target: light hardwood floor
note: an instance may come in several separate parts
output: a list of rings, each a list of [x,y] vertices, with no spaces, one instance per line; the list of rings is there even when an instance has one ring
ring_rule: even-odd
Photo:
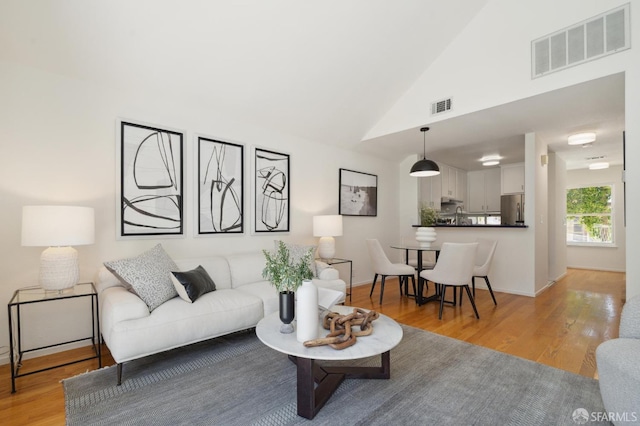
[[[498,305],[494,306],[488,291],[476,290],[476,301],[481,320],[476,320],[466,295],[462,307],[445,306],[442,320],[438,320],[438,305],[432,302],[418,308],[413,300],[399,295],[397,280],[387,280],[383,303],[379,305],[379,285],[377,285],[373,297],[369,297],[370,285],[355,287],[350,305],[377,310],[405,324],[420,328],[589,377],[596,376],[595,350],[599,343],[617,336],[620,314],[625,292],[625,273],[568,270],[568,275],[536,298],[496,293]],[[17,379],[17,393],[10,394],[10,372],[8,364],[0,367],[0,423],[14,425],[63,425],[65,421],[64,396],[60,380],[98,368],[97,361],[92,360]],[[26,361],[25,367],[34,369],[66,361],[73,357],[81,358],[92,350],[88,347]],[[112,365],[114,361],[105,348],[102,365]]]

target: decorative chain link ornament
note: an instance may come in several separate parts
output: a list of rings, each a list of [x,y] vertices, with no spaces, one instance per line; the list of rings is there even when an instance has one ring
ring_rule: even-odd
[[[327,345],[337,350],[341,350],[356,344],[357,337],[370,335],[373,331],[373,321],[380,317],[376,311],[367,311],[355,307],[352,313],[343,315],[335,312],[331,312],[326,315],[323,320],[323,328],[331,332],[324,338],[308,340],[303,343],[305,347],[311,347]],[[355,331],[353,327],[359,327],[359,331]]]

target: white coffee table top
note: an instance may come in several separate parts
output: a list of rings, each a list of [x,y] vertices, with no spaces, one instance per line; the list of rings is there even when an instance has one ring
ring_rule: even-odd
[[[308,348],[296,340],[296,332],[288,334],[280,333],[280,324],[279,313],[275,312],[262,319],[256,326],[256,333],[259,339],[266,345],[280,352],[297,357],[320,360],[341,360],[358,359],[380,354],[390,350],[402,340],[403,332],[401,327],[392,319],[380,313],[378,320],[373,321],[373,333],[368,336],[357,337],[356,344],[342,350],[337,350],[327,345]],[[337,305],[330,310],[342,314],[347,314],[353,312],[353,307]],[[319,324],[318,338],[325,337],[329,332]]]

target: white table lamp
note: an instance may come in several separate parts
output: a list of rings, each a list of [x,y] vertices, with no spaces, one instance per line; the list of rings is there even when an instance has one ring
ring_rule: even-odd
[[[343,229],[342,215],[322,215],[313,217],[313,233],[315,237],[320,237],[318,248],[318,254],[321,259],[332,259],[335,255],[335,241],[333,237],[342,235]]]
[[[40,260],[40,286],[46,290],[61,290],[72,287],[79,282],[78,252],[70,246],[93,244],[95,236],[94,209],[89,207],[65,206],[24,206],[22,213],[22,246],[38,246],[49,247],[42,252]]]

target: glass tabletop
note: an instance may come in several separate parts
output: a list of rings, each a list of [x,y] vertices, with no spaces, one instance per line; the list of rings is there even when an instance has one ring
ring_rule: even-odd
[[[15,305],[42,301],[62,299],[86,296],[96,294],[96,291],[92,283],[81,283],[77,284],[73,287],[59,291],[55,290],[47,290],[36,286],[17,289],[14,293],[8,305]]]

